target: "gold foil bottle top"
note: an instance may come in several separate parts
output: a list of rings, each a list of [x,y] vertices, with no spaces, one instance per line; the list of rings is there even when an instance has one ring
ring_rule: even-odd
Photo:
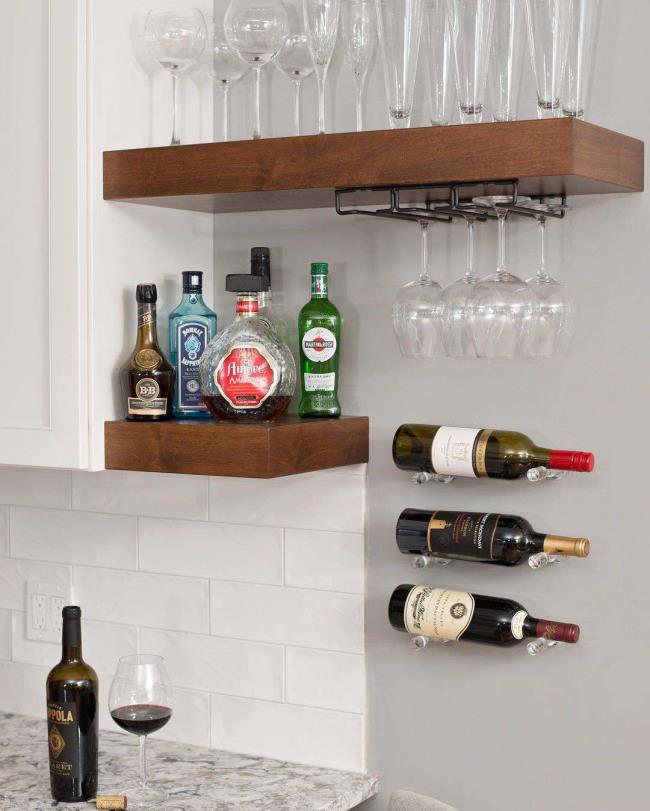
[[[109,809],[113,811],[124,811],[127,807],[127,797],[118,795],[112,796],[97,796],[95,801],[97,809]]]
[[[584,538],[574,538],[562,536],[546,535],[544,542],[543,551],[548,554],[560,554],[579,557],[583,558],[589,556],[590,547],[590,543],[588,539]]]

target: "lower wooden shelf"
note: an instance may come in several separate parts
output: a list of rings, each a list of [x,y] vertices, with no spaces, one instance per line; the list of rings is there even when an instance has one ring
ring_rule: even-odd
[[[346,416],[335,419],[306,419],[290,416],[275,423],[240,423],[189,421],[145,422],[111,421],[105,423],[105,469],[236,477],[271,478],[367,462],[369,450],[369,418]]]

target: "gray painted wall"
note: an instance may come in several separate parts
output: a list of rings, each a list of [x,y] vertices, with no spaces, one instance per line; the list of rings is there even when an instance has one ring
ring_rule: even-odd
[[[385,809],[390,790],[405,788],[437,796],[465,811],[594,811],[643,807],[648,717],[648,569],[650,554],[640,508],[644,501],[648,444],[646,424],[650,401],[647,368],[650,298],[647,240],[650,203],[646,195],[574,199],[566,222],[549,224],[550,268],[575,289],[582,313],[574,352],[568,360],[513,362],[438,360],[425,363],[403,361],[398,354],[390,323],[390,305],[397,288],[417,274],[418,228],[405,224],[338,218],[332,210],[216,217],[216,289],[225,273],[245,268],[250,245],[267,243],[273,248],[274,286],[283,305],[294,312],[307,298],[309,261],[330,261],[333,298],[345,317],[341,392],[345,412],[371,415],[367,606],[370,724],[368,732],[369,766],[380,774],[383,792],[367,809]],[[393,531],[397,515],[404,506],[519,512],[541,530],[592,537],[592,557],[543,571],[497,569],[457,563],[440,573],[420,574],[419,580],[516,598],[536,614],[582,624],[582,642],[533,659],[520,650],[503,651],[469,645],[436,646],[418,654],[386,622],[386,605],[393,586],[418,577],[395,548]],[[595,451],[596,473],[540,485],[466,481],[418,488],[391,464],[390,446],[394,428],[402,421],[519,428],[541,443]],[[591,120],[644,139],[650,136],[647,42],[650,8],[643,2],[605,3]],[[450,281],[463,273],[464,229],[460,225],[434,227],[431,267],[441,281]],[[525,277],[533,274],[537,263],[535,223],[513,222],[508,235],[511,268]],[[338,130],[351,128],[350,84],[345,66],[333,70]],[[282,76],[273,77],[274,132],[289,131],[289,88]],[[480,226],[476,253],[481,273],[492,271],[495,261],[495,228]],[[382,78],[376,65],[370,91],[374,126],[382,126]],[[233,303],[217,293],[218,311],[228,313]],[[248,100],[241,87],[237,108]],[[306,106],[313,111],[313,86]]]

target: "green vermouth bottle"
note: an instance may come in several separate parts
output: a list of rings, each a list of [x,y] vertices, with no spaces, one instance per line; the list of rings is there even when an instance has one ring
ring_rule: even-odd
[[[337,307],[328,300],[328,263],[311,263],[311,299],[301,310],[299,316],[299,328],[301,383],[302,398],[299,407],[299,416],[304,417],[340,417],[341,410],[338,398],[338,381],[341,317]]]

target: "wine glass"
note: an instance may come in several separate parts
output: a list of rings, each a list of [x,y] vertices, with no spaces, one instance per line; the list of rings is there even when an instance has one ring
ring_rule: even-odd
[[[438,352],[440,337],[439,309],[441,289],[440,285],[429,276],[428,221],[423,219],[418,222],[421,228],[421,271],[418,279],[403,286],[395,297],[392,309],[393,325],[401,354],[406,357],[434,357]]]
[[[231,87],[248,73],[249,67],[233,50],[227,42],[223,29],[219,26],[212,26],[208,33],[208,43],[202,59],[202,63],[207,73],[223,94],[222,138],[225,143],[229,138],[229,92]]]
[[[306,35],[302,33],[295,33],[289,35],[278,55],[276,62],[278,69],[293,82],[294,92],[294,129],[295,135],[301,135],[301,92],[303,81],[314,73],[314,67]]]
[[[425,0],[424,13],[426,60],[429,76],[431,115],[431,126],[441,126],[448,125],[450,120],[450,103],[452,87],[452,82],[450,73],[451,65],[451,29],[450,24],[451,0]]]
[[[423,16],[422,9],[422,0],[376,0],[378,36],[382,57],[389,110],[389,121],[391,128],[406,128],[410,127]]]
[[[450,357],[476,357],[477,353],[470,318],[470,310],[474,292],[474,287],[478,280],[474,270],[474,238],[476,215],[466,213],[465,218],[467,229],[467,257],[465,274],[459,279],[444,288],[440,298],[442,334],[446,355]]]
[[[340,0],[303,0],[303,8],[305,28],[318,82],[318,111],[319,119],[318,128],[319,134],[325,134],[325,86],[327,74],[337,38],[340,10]]]
[[[341,13],[342,33],[346,57],[353,74],[356,92],[356,131],[363,131],[363,95],[375,43],[375,32],[376,18],[373,0],[343,0]]]
[[[127,791],[129,808],[148,809],[160,807],[167,797],[166,792],[150,787],[147,782],[146,757],[146,740],[148,735],[160,729],[170,720],[172,713],[172,689],[162,656],[148,654],[136,654],[120,658],[110,689],[108,701],[110,714],[119,727],[139,737],[139,788]]]
[[[600,21],[601,0],[572,0],[567,15],[566,36],[567,42],[566,59],[561,92],[561,107],[563,115],[580,118],[584,118],[586,104],[590,91],[596,43]]]
[[[150,54],[162,67],[170,72],[172,80],[172,128],[171,145],[179,145],[180,141],[177,129],[178,107],[178,76],[196,63],[204,51],[207,33],[205,20],[201,11],[193,8],[183,8],[168,10],[152,10],[147,15],[145,23],[145,38]]]
[[[559,212],[568,207],[558,204],[548,204],[531,201],[521,204],[527,208],[534,210],[538,226],[540,250],[540,262],[536,275],[527,280],[527,284],[535,291],[540,302],[540,312],[536,328],[535,345],[535,354],[542,357],[566,356],[570,348],[575,327],[576,309],[575,303],[567,288],[548,274],[546,262],[546,227],[549,211]]]
[[[560,90],[566,58],[568,7],[572,0],[526,0],[526,13],[529,47],[537,91],[537,104],[538,118],[551,118],[560,116]]]
[[[539,301],[534,291],[521,279],[507,270],[505,256],[505,229],[508,212],[507,204],[512,204],[512,196],[486,196],[473,199],[476,204],[494,209],[498,223],[498,262],[496,272],[483,278],[475,284],[468,312],[478,357],[504,358],[525,357],[534,354],[534,334],[540,310]],[[526,202],[531,198],[519,197],[516,204]]]
[[[276,58],[289,33],[289,25],[287,12],[281,0],[231,0],[226,12],[224,20],[225,35],[230,46],[242,60],[251,65],[255,72],[254,133],[253,139],[261,139],[260,106],[261,69]]]
[[[483,114],[494,14],[494,0],[452,0],[451,30],[456,74],[457,93],[461,119],[461,123],[481,123]]]
[[[517,119],[517,112],[523,69],[523,59],[525,38],[524,29],[524,9],[521,0],[495,0],[495,5],[491,51],[491,63],[488,71],[491,77],[493,116],[494,121],[499,122],[513,121]]]

